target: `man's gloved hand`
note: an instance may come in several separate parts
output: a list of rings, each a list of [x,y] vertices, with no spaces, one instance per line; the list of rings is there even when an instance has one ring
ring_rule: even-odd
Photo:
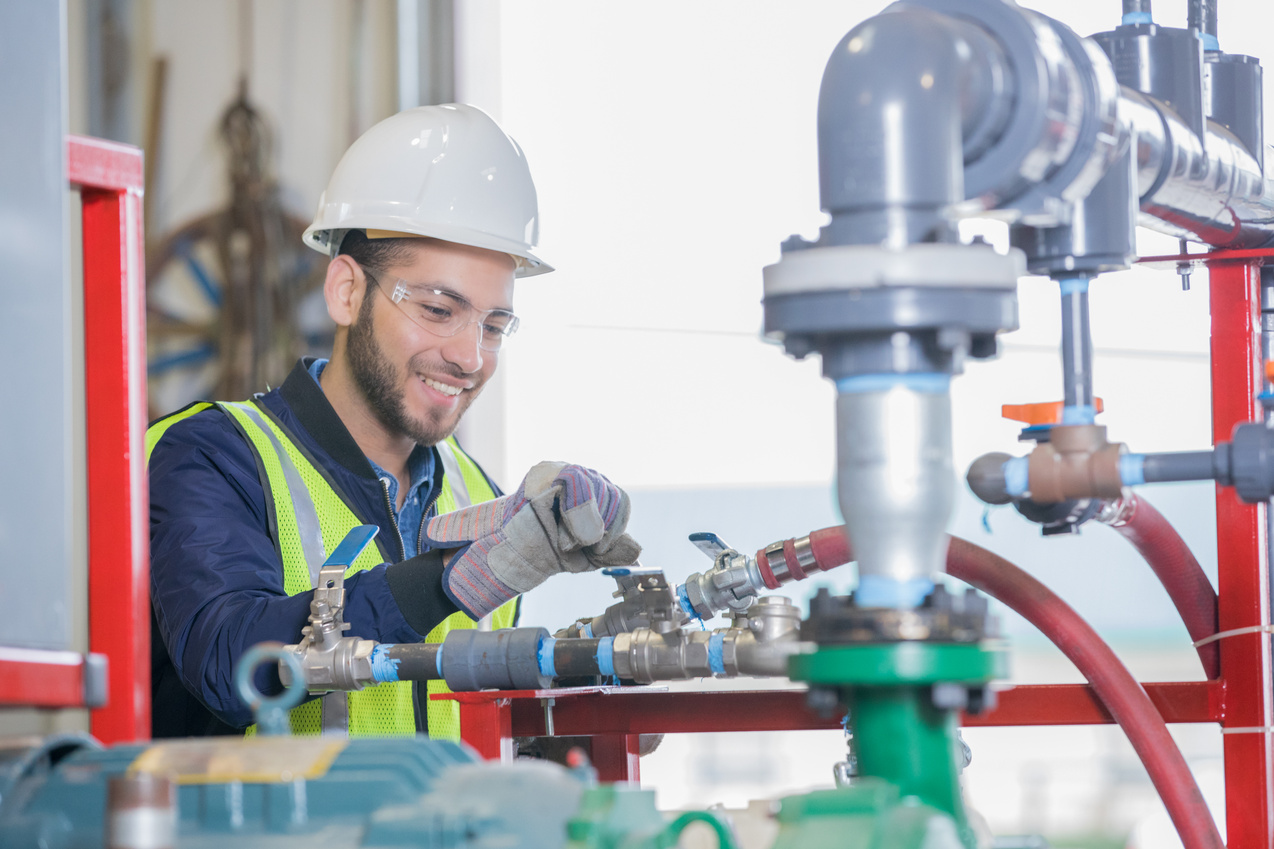
[[[635,563],[641,548],[625,531],[630,509],[628,496],[601,474],[583,466],[547,461],[533,467],[514,494],[430,519],[425,538],[437,548],[462,548],[445,568],[443,588],[455,603],[476,620],[558,572],[581,572],[609,566],[626,566]]]

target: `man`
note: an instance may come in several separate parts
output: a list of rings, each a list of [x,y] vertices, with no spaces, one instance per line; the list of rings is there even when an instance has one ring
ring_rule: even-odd
[[[337,328],[331,361],[303,359],[279,388],[238,404],[197,403],[152,424],[147,439],[151,492],[153,734],[158,737],[237,733],[253,720],[232,686],[236,664],[245,650],[264,640],[299,643],[320,563],[354,525],[377,524],[382,531],[347,573],[345,618],[352,636],[384,642],[442,641],[448,631],[488,617],[495,628],[514,624],[517,596],[555,573],[634,563],[639,548],[625,533],[627,496],[597,472],[560,463],[536,465],[513,496],[505,497],[451,436],[464,413],[495,371],[503,341],[518,328],[512,306],[514,279],[553,270],[532,253],[538,234],[536,193],[520,148],[480,109],[455,104],[407,110],[376,125],[353,144],[337,166],[304,240],[330,256],[323,294]],[[459,737],[458,713],[451,702],[432,702],[408,682],[314,699],[291,711],[293,733],[408,734]],[[277,690],[277,675],[257,676]]]

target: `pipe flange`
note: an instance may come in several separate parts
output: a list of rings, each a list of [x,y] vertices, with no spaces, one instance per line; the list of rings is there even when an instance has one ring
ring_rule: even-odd
[[[801,641],[827,645],[908,641],[956,643],[978,642],[993,635],[995,629],[986,598],[972,589],[956,596],[938,584],[918,608],[882,608],[860,607],[853,596],[833,596],[822,587],[810,602],[810,616],[801,626]]]
[[[779,261],[763,269],[765,298],[789,294],[898,287],[954,289],[1015,289],[1018,279],[1026,273],[1025,254],[1013,248],[1007,254],[1000,254],[988,246],[947,243],[920,243],[898,250],[875,245],[845,245],[808,248],[786,252]]]
[[[833,337],[848,334],[891,334],[897,331],[922,331],[949,328],[973,335],[993,335],[1018,328],[1016,291],[1001,289],[963,289],[929,290],[913,287],[815,292],[767,297],[764,302],[764,332],[785,340],[790,336]],[[891,349],[885,359],[896,363],[900,352]]]

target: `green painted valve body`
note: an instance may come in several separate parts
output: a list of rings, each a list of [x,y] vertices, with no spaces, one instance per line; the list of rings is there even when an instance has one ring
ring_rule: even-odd
[[[958,752],[956,708],[935,706],[934,684],[978,688],[1007,673],[1007,655],[1002,649],[981,643],[896,642],[822,646],[814,653],[794,656],[789,663],[790,678],[808,682],[811,687],[836,691],[848,709],[859,776],[848,787],[782,799],[779,817],[781,827],[775,849],[863,848],[880,849],[974,849],[975,842],[961,799],[957,765]]]

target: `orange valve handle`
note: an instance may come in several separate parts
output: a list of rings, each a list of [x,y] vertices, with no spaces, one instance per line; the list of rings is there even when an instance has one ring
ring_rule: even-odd
[[[1064,402],[1060,401],[1023,404],[1008,404],[1002,405],[1002,417],[1010,420],[1023,422],[1029,426],[1051,425],[1060,423]],[[1104,411],[1103,400],[1099,397],[1094,399],[1095,410],[1099,413]],[[1267,370],[1273,364],[1267,364]]]

